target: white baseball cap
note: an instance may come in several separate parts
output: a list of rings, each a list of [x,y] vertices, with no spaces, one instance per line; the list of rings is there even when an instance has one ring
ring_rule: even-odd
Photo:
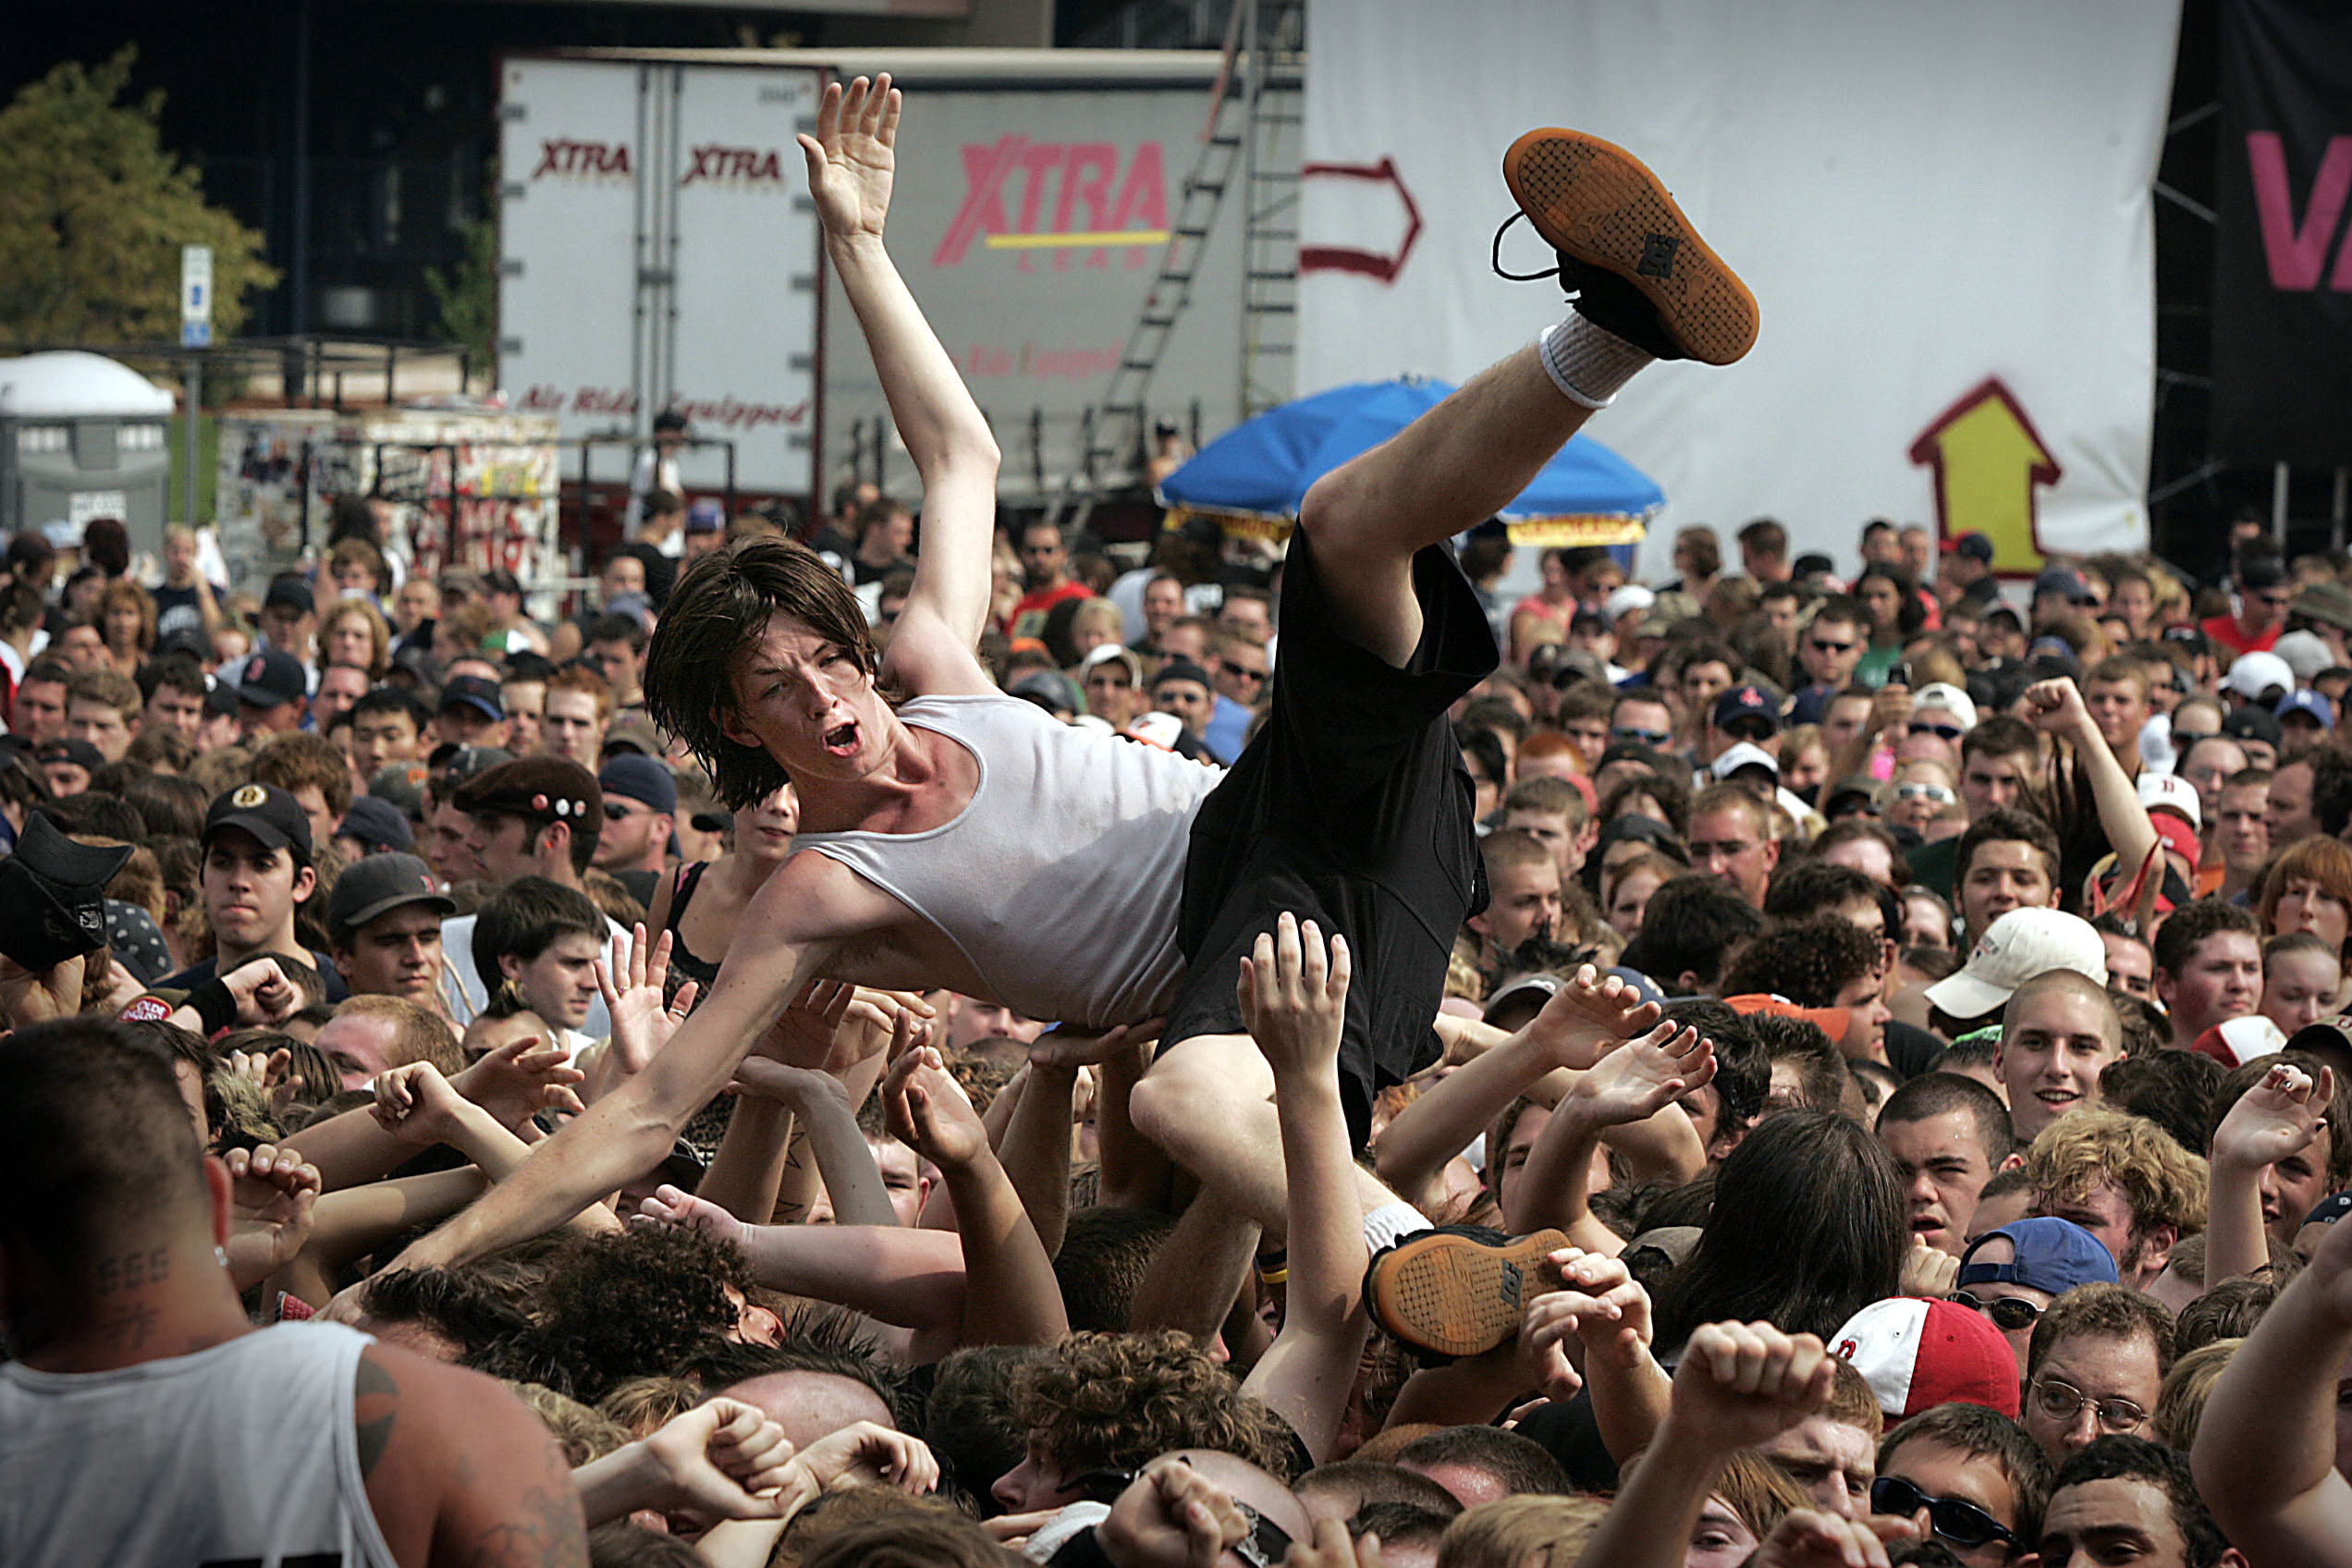
[[[2161,807],[2171,809],[2186,819],[2191,827],[2201,830],[2201,812],[2199,796],[2195,787],[2176,775],[2143,769],[2138,780],[2138,795],[2142,806],[2151,811]]]
[[[2326,643],[2316,634],[2308,631],[2297,631],[2282,634],[2273,644],[2272,653],[2287,665],[2297,681],[2308,682],[2334,663],[2334,658]]]
[[[1963,969],[1929,987],[1924,994],[1932,1006],[1955,1019],[1975,1018],[2001,1008],[2024,981],[2052,970],[2072,970],[2105,986],[2108,978],[2102,937],[2087,921],[2057,910],[2021,907],[1997,918],[1978,940]]]
[[[1711,763],[1710,771],[1716,780],[1729,779],[1740,767],[1760,766],[1769,770],[1777,781],[1780,771],[1778,763],[1772,755],[1753,742],[1740,741],[1728,748]]]
[[[1626,613],[1636,609],[1647,611],[1654,606],[1657,595],[1648,587],[1629,582],[1615,589],[1604,599],[1603,615],[1612,625]]]
[[[1913,694],[1912,712],[1915,717],[1923,710],[1940,709],[1951,712],[1963,730],[1974,729],[1978,720],[1978,710],[1972,698],[1959,687],[1944,682],[1933,682],[1920,688]]]
[[[2274,688],[2284,692],[2292,691],[2297,686],[2294,671],[2285,659],[2273,653],[2253,652],[2243,655],[2231,665],[2225,681],[2229,690],[2248,700],[2260,700],[2267,692]]]

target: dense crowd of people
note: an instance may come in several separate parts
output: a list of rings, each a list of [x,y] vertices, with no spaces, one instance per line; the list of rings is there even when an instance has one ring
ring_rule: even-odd
[[[900,99],[865,80],[830,89],[805,153],[828,248],[924,483],[921,513],[851,486],[808,538],[679,495],[668,419],[590,604],[559,619],[508,572],[414,574],[357,497],[316,563],[233,592],[203,536],[175,528],[152,563],[104,522],[64,561],[37,531],[9,544],[0,594],[1,1003],[0,1559],[11,1562],[1396,1565],[1494,1568],[2352,1564],[2352,557],[2283,557],[2260,526],[2240,527],[2214,587],[2145,555],[2075,557],[2004,588],[1985,537],[1868,522],[1853,578],[1769,520],[1676,534],[1671,582],[1633,582],[1620,552],[1554,547],[1523,598],[1496,510],[1649,360],[1735,361],[1755,335],[1754,303],[1630,156],[1567,131],[1523,138],[1505,174],[1577,302],[1562,325],[1315,490],[1285,550],[1188,521],[1135,559],[1047,521],[998,524],[994,441],[882,248]]]

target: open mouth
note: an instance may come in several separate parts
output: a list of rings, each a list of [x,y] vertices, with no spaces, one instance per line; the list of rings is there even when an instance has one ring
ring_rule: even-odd
[[[827,730],[822,738],[825,749],[833,755],[849,755],[856,752],[859,734],[858,725],[851,719]]]

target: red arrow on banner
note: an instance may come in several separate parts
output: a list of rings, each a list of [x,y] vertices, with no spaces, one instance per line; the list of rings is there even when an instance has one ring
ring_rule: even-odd
[[[1302,244],[1298,252],[1298,272],[1336,271],[1366,275],[1384,283],[1392,283],[1402,269],[1422,229],[1422,220],[1417,207],[1390,156],[1374,165],[1307,164],[1301,167],[1301,178],[1338,178],[1390,185],[1402,204],[1405,224],[1403,235],[1392,254],[1354,248]]]
[[[2038,537],[2038,489],[2057,483],[2063,472],[2013,394],[1996,374],[1978,385],[1927,426],[1908,449],[1911,461],[1932,468],[1941,538],[1950,539],[1969,532],[1983,532],[1993,545],[1993,570],[2003,574],[2027,574],[2039,570],[2042,557]]]

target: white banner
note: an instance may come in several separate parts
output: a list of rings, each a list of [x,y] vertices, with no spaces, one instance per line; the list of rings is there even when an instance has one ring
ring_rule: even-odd
[[[1854,570],[1860,524],[1873,516],[1993,534],[2003,571],[2031,571],[2042,551],[2144,548],[2154,358],[2151,183],[2165,126],[2178,11],[2166,0],[1346,0],[1310,10],[1299,392],[1411,372],[1459,380],[1531,340],[1562,308],[1554,284],[1502,282],[1488,272],[1492,233],[1513,209],[1500,174],[1501,153],[1525,129],[1556,123],[1611,139],[1643,157],[1760,300],[1763,333],[1752,355],[1729,370],[1672,363],[1645,371],[1589,428],[1662,484],[1668,498],[1640,565],[1662,575],[1675,526],[1709,522],[1724,537],[1756,516],[1781,519],[1798,550],[1821,550]],[[1524,224],[1505,239],[1504,266],[1524,273],[1550,263]]]

